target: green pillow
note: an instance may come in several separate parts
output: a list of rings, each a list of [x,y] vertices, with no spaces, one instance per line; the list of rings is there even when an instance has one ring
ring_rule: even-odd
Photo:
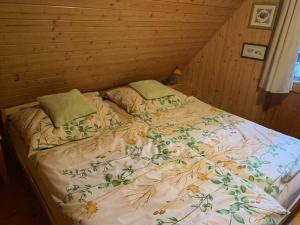
[[[39,97],[37,99],[45,113],[50,117],[55,127],[58,128],[66,123],[78,118],[83,117],[96,112],[96,108],[88,102],[78,89],[74,89],[70,91],[71,92],[50,95]]]
[[[129,86],[136,90],[139,93],[146,99],[148,100],[160,98],[168,96],[174,95],[174,93],[171,89],[157,81],[153,80],[144,80],[142,81],[134,82],[129,84]]]

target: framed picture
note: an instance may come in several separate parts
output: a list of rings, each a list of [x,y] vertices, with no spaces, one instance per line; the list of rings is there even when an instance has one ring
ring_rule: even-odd
[[[265,60],[267,50],[268,46],[266,45],[255,44],[249,43],[244,43],[243,46],[242,50],[241,57],[246,58],[263,61]]]
[[[250,16],[249,26],[250,28],[267,29],[273,29],[277,13],[278,9],[278,4],[274,3],[253,3],[252,8],[252,10]]]

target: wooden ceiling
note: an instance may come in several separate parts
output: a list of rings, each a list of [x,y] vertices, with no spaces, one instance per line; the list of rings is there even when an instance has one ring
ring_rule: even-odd
[[[37,96],[66,90],[77,87],[83,91],[95,90],[125,83],[130,81],[148,78],[165,79],[177,65],[181,66],[186,65],[241,4],[242,0],[0,0],[0,107],[6,107],[34,100]]]

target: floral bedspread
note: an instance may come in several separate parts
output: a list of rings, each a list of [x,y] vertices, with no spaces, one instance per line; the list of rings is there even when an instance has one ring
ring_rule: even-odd
[[[189,102],[176,110],[140,115],[140,118],[145,122],[161,132],[166,137],[171,140],[178,141],[189,147],[199,154],[223,167],[228,169],[233,173],[246,180],[257,185],[267,193],[275,198],[280,199],[281,203],[287,205],[291,194],[295,194],[292,190],[300,192],[300,187],[298,182],[296,182],[297,187],[291,187],[290,181],[297,175],[300,169],[300,141],[296,139],[266,128],[257,124],[228,113],[220,110],[204,103],[190,96]]]
[[[37,169],[47,183],[54,199],[61,207],[65,215],[73,219],[74,224],[91,225],[126,225],[181,225],[256,224],[276,224],[287,212],[270,194],[280,192],[280,185],[276,183],[276,177],[284,173],[280,171],[271,172],[272,168],[282,168],[276,163],[269,163],[272,157],[279,157],[281,151],[291,151],[285,146],[294,147],[298,141],[294,139],[276,139],[276,133],[266,133],[264,129],[241,119],[218,110],[206,107],[207,115],[195,108],[205,105],[196,105],[203,103],[195,102],[171,113],[166,112],[154,115],[147,122],[135,120],[112,131],[104,132],[91,138],[70,143],[34,154],[30,157],[36,164]],[[288,170],[291,177],[297,169],[288,169],[283,166],[281,171]],[[168,125],[164,124],[167,118]],[[237,152],[244,151],[243,155]]]

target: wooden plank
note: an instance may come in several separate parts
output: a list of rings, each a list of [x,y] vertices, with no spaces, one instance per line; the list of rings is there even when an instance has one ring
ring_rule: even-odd
[[[175,2],[186,3],[186,4],[199,5],[207,5],[212,6],[225,7],[229,7],[238,8],[240,5],[241,1],[239,0],[211,0],[207,1],[201,0],[153,0],[156,1]]]
[[[51,68],[55,68],[70,66],[86,65],[95,63],[112,62],[119,58],[129,58],[138,59],[149,56],[163,56],[170,53],[174,55],[181,52],[195,51],[195,46],[166,46],[159,48],[134,48],[129,49],[125,48],[113,49],[103,49],[96,52],[89,52],[91,51],[76,53],[78,54],[58,53],[52,53],[38,54],[30,55],[30,57],[25,57],[22,55],[0,57],[1,63],[0,73],[4,74],[7,73],[19,73],[23,71],[32,71],[36,70],[43,69],[47,70]]]
[[[188,4],[177,2],[169,2],[146,0],[141,1],[139,0],[121,1],[101,0],[103,1],[93,0],[88,0],[84,1],[78,0],[20,0],[0,0],[0,3],[30,4],[31,5],[43,5],[52,6],[69,7],[92,8],[101,9],[120,10],[128,10],[147,11],[162,12],[193,13],[198,14],[196,13],[202,12],[206,14],[211,12],[228,15],[232,13],[237,7],[220,7],[217,5],[212,6],[206,5]]]
[[[196,39],[188,40],[186,41],[179,38],[178,39],[160,38],[154,38],[156,39],[151,39],[147,42],[139,39],[114,41],[93,41],[65,43],[53,43],[51,46],[49,43],[37,44],[29,44],[20,46],[16,45],[4,45],[0,46],[1,51],[0,56],[6,56],[25,55],[38,54],[62,52],[67,52],[98,51],[105,49],[116,49],[116,51],[120,48],[158,48],[166,46],[174,47],[179,46],[185,47],[186,46],[194,46],[198,47],[203,45],[204,43],[203,41]]]
[[[215,11],[212,11],[208,14],[201,10],[196,14],[187,13],[169,12],[134,11],[134,12],[127,10],[117,10],[101,9],[87,8],[67,7],[51,6],[20,4],[14,4],[0,3],[0,19],[5,19],[38,20],[55,20],[90,21],[173,21],[188,22],[211,21],[222,21],[227,18],[228,14],[219,14]]]

